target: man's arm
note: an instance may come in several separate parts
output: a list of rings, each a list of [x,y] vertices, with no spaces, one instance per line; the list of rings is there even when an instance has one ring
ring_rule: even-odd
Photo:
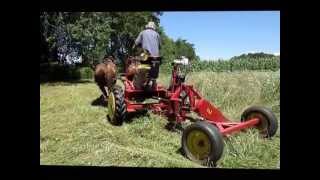
[[[159,49],[161,49],[162,45],[161,38],[159,34],[158,35],[158,39],[159,45]]]
[[[136,38],[134,46],[138,45],[142,43],[142,32],[140,32],[137,38]]]

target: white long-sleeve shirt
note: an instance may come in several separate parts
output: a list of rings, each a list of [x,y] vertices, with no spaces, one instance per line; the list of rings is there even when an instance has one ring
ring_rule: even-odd
[[[142,44],[142,48],[148,50],[151,56],[155,56],[156,57],[160,56],[159,50],[161,45],[161,41],[160,36],[157,32],[152,29],[145,29],[144,31],[140,32],[136,40],[135,39],[135,44],[137,45]]]

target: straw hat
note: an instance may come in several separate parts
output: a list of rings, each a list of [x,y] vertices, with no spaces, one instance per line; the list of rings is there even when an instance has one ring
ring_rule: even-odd
[[[156,26],[154,22],[150,21],[151,22],[147,22],[149,23],[144,27],[154,29],[155,31],[156,27]]]

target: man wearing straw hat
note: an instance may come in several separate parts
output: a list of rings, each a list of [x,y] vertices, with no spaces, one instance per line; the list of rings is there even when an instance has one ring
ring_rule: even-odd
[[[160,35],[156,32],[156,26],[154,22],[147,22],[149,23],[145,26],[145,30],[139,33],[138,37],[137,38],[133,47],[140,45],[143,49],[148,54],[148,58],[145,63],[150,63],[151,65],[150,73],[149,74],[150,80],[148,84],[153,90],[156,86],[156,80],[158,77],[159,72],[159,68],[161,61],[160,53],[161,41]]]

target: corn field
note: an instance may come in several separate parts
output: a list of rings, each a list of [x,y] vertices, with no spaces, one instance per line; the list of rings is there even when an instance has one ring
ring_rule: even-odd
[[[229,71],[236,71],[251,70],[272,71],[276,71],[280,69],[280,58],[278,57],[275,57],[271,58],[245,58],[237,59],[225,60],[221,60],[213,61],[215,60],[205,61],[193,61],[190,70],[194,72],[203,71],[212,71],[216,72]]]

